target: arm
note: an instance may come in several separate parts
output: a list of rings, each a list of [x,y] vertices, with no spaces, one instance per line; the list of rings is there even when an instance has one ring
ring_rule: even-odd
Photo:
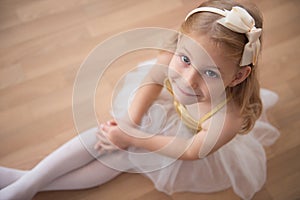
[[[134,137],[130,138],[131,142],[130,145],[146,149],[150,151],[156,151],[161,154],[171,157],[180,159],[181,160],[195,160],[199,159],[199,152],[202,146],[205,141],[205,137],[208,133],[207,130],[203,130],[189,139],[178,138],[170,136],[163,136],[159,135],[146,139],[141,139]],[[216,144],[210,152],[206,156],[216,151],[222,146],[231,140],[235,134],[232,134],[232,132],[223,131],[218,139]]]
[[[166,51],[162,51],[158,54],[156,65],[155,64],[142,83],[141,86],[136,93],[131,103],[130,107],[128,111],[128,115],[121,119],[132,125],[139,125],[144,115],[147,111],[152,103],[157,98],[161,91],[163,86],[162,85],[166,75],[165,70],[166,72],[166,66],[168,66],[172,58],[173,54]],[[94,148],[100,151],[107,149],[115,149],[105,137],[103,137],[101,131],[97,134],[99,141],[95,144]],[[115,118],[114,120],[108,121],[106,125],[116,125]]]
[[[163,86],[162,85],[164,77],[165,79],[165,74],[162,73],[167,69],[158,69],[169,65],[170,62],[173,55],[173,54],[170,53],[165,51],[160,52],[160,53],[157,58],[157,62],[158,66],[154,66],[152,70],[149,73],[143,82],[145,84],[141,87],[140,87],[135,96],[128,111],[129,117],[133,123],[137,125],[140,124],[141,120],[143,116],[146,112],[155,99],[157,98],[161,91]],[[147,83],[151,83],[152,84],[147,84]]]
[[[203,130],[189,139],[180,138],[180,137],[158,135],[152,136],[147,133],[141,131],[136,129],[132,129],[128,126],[122,124],[117,125],[103,125],[102,129],[106,138],[120,148],[124,149],[129,146],[133,146],[146,149],[150,151],[159,153],[170,157],[177,158],[183,160],[194,160],[199,159],[199,152],[205,142],[205,138],[209,131],[208,127],[203,127]],[[226,117],[224,125],[221,131],[220,135],[217,139],[216,143],[210,151],[208,155],[212,153],[221,147],[232,139],[236,134],[239,129],[239,123],[237,118]],[[209,121],[207,121],[208,126],[210,125]]]

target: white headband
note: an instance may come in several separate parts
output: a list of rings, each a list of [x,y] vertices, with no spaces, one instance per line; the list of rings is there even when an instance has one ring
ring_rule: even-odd
[[[186,16],[185,21],[193,14],[199,12],[210,12],[225,16],[217,21],[218,23],[235,32],[242,33],[246,34],[248,41],[244,48],[243,54],[241,59],[240,66],[245,66],[251,64],[255,65],[256,64],[260,48],[260,42],[259,38],[261,34],[261,28],[255,28],[255,22],[251,15],[244,9],[240,7],[236,6],[237,7],[233,7],[231,11],[218,9],[219,8],[207,7],[200,7],[193,10]]]

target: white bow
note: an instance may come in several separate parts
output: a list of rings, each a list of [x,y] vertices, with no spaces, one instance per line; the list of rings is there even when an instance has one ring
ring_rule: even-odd
[[[239,33],[243,33],[247,35],[248,41],[244,48],[243,55],[241,59],[240,65],[243,66],[253,63],[255,65],[256,63],[260,48],[260,42],[259,38],[261,34],[261,28],[256,28],[255,26],[255,22],[251,15],[244,9],[236,6],[237,7],[233,7],[231,11],[229,11],[225,10],[225,17],[221,18],[217,22],[231,30]]]
[[[260,42],[259,38],[261,34],[261,28],[255,28],[255,22],[251,15],[243,8],[236,6],[231,9],[231,11],[225,10],[224,11],[220,9],[211,7],[200,7],[193,10],[188,14],[185,20],[194,13],[199,12],[205,11],[215,13],[224,16],[224,17],[218,20],[218,23],[235,32],[247,34],[246,35],[248,39],[248,43],[244,47],[243,54],[241,59],[240,66],[244,66],[253,63],[254,66],[256,64],[260,48]]]

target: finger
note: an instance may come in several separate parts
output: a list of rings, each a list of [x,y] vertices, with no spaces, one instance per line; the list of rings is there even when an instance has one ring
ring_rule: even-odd
[[[95,144],[94,147],[95,150],[99,150],[101,146],[101,144],[99,142]]]
[[[102,134],[108,141],[109,139],[109,135],[108,131],[103,130]],[[104,129],[108,130],[110,128],[105,127]]]
[[[112,152],[117,150],[119,149],[105,149],[101,147],[98,151],[97,149],[97,151],[100,155],[103,154],[110,152]]]
[[[115,120],[111,120],[106,122],[108,126],[109,125],[112,126],[116,126],[117,124]]]
[[[103,148],[98,149],[97,151],[100,155],[106,152],[105,151]]]
[[[108,140],[105,138],[104,140],[100,139],[95,145],[96,150],[97,149],[101,149],[100,148],[102,149],[109,150],[115,150],[119,148],[116,146]],[[100,138],[104,138],[104,136],[100,136]]]
[[[107,135],[104,131],[99,132],[101,133],[97,133],[97,137],[100,141],[108,143],[111,143],[107,137],[108,133]]]
[[[106,124],[100,124],[100,130],[105,131],[103,132],[107,132],[109,130],[109,126]]]
[[[111,144],[111,143],[108,138],[103,135],[103,133],[100,133],[98,134],[97,135],[98,140],[99,138],[99,142],[107,144]]]
[[[119,148],[115,146],[116,145],[110,144],[102,144],[101,148],[103,148],[105,150],[116,150]]]

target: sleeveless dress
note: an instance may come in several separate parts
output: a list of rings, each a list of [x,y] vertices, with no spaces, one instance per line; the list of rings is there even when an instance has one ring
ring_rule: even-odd
[[[221,191],[232,187],[235,193],[243,199],[251,199],[255,193],[261,189],[266,180],[266,156],[263,146],[267,146],[273,144],[279,136],[279,131],[268,122],[265,114],[266,110],[275,104],[278,98],[277,94],[265,89],[261,89],[261,97],[263,104],[263,111],[262,115],[257,121],[253,129],[246,135],[237,135],[229,142],[220,148],[215,152],[201,159],[191,161],[187,161],[175,159],[141,149],[130,147],[127,155],[133,167],[131,171],[144,174],[153,182],[157,190],[170,194],[177,192],[195,192],[204,193]],[[174,107],[172,95],[164,88],[160,95],[150,108],[147,114],[143,118],[140,129],[145,132],[166,135],[174,135],[174,132],[179,133],[180,137],[187,138],[194,136],[191,130],[184,125]],[[122,86],[117,92],[114,101],[112,115],[116,118],[121,117],[127,110],[133,95],[131,94],[138,86],[149,71],[139,67],[138,70],[131,72],[124,78]],[[155,61],[150,61],[140,65],[150,64]]]

